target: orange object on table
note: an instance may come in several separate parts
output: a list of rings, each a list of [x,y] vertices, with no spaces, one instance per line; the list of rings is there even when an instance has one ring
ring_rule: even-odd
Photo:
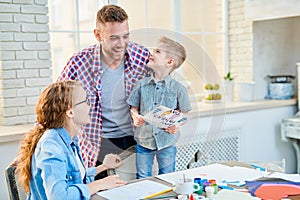
[[[262,184],[262,185],[258,187],[254,193],[256,197],[258,197],[264,200],[267,199],[278,200],[282,200],[280,199],[285,198],[292,195],[299,195],[300,193],[300,187],[299,185],[287,184]]]
[[[209,179],[210,186],[211,185],[216,184],[216,180],[214,179]]]

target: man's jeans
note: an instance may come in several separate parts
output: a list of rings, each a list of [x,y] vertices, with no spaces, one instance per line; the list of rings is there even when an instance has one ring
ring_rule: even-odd
[[[137,178],[143,178],[152,176],[152,169],[154,157],[156,155],[157,160],[159,169],[159,173],[157,174],[163,174],[172,172],[176,171],[175,170],[176,150],[177,152],[176,146],[170,146],[160,150],[150,150],[141,146],[138,143],[136,146],[136,162],[137,174]]]

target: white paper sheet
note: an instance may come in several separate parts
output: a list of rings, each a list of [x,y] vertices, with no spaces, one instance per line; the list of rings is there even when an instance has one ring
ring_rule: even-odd
[[[133,183],[120,187],[100,192],[97,193],[97,195],[104,197],[108,199],[125,200],[135,200],[142,199],[149,195],[165,190],[171,188],[167,186],[153,181],[147,180],[137,182]]]
[[[300,182],[300,175],[298,174],[286,174],[277,172],[273,172],[275,173],[272,173],[265,177],[270,178],[278,178],[288,181],[296,182]]]
[[[244,184],[245,180],[250,181],[266,176],[268,173],[253,169],[244,167],[236,167],[238,166],[233,167],[227,166],[220,164],[211,164],[213,165],[209,165],[201,167],[176,172],[167,174],[164,174],[156,176],[158,178],[173,184],[179,179],[182,179],[184,175],[187,178],[193,178],[197,177],[209,179],[215,179],[218,185],[225,185],[229,182],[238,182]]]

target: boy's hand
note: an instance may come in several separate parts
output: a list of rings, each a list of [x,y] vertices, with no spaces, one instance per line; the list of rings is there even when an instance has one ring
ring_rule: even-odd
[[[166,128],[165,127],[165,131],[171,134],[175,134],[179,131],[180,127],[178,126],[170,126]]]
[[[131,115],[135,126],[142,126],[145,122],[143,118],[137,113],[136,112],[131,110]]]

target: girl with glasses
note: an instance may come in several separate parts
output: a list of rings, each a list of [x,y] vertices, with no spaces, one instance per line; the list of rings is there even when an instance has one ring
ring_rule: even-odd
[[[98,191],[113,188],[119,186],[124,185],[125,181],[121,180],[117,175],[109,176],[99,180],[94,181],[95,175],[109,168],[114,168],[119,167],[122,163],[121,159],[116,155],[110,154],[106,156],[103,164],[97,167],[85,168],[79,148],[77,135],[82,125],[90,122],[89,110],[90,108],[88,98],[79,81],[62,81],[51,84],[44,90],[40,96],[36,106],[37,124],[26,136],[22,142],[17,160],[17,173],[19,181],[24,189],[28,194],[28,199],[90,199],[91,195]]]

